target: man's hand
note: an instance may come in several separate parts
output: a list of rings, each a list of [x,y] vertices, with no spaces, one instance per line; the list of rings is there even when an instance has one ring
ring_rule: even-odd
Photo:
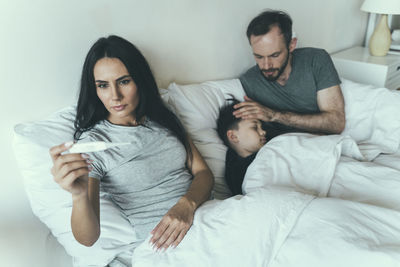
[[[270,122],[275,121],[277,112],[273,110],[258,103],[246,96],[244,96],[245,101],[235,105],[234,108],[236,109],[233,113],[233,114],[236,118],[247,119],[258,119],[265,122]]]

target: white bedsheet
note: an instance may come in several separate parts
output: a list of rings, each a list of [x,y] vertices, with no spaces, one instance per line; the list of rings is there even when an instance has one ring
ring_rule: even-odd
[[[243,196],[238,196],[223,200],[215,200],[206,203],[197,210],[192,227],[178,247],[164,252],[154,252],[147,240],[134,251],[132,266],[136,267],[159,266],[190,267],[223,266],[237,267],[250,266],[267,266],[277,253],[296,222],[298,217],[313,198],[313,196],[278,188],[261,188]]]

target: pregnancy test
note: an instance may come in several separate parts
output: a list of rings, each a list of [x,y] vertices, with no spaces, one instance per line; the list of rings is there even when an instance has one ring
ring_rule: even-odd
[[[100,151],[108,149],[113,147],[120,146],[131,145],[131,143],[117,143],[98,141],[94,141],[96,142],[78,143],[74,144],[69,150],[70,153],[84,153]]]

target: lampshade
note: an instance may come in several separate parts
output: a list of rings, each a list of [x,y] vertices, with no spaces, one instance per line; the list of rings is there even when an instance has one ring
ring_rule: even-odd
[[[365,0],[361,6],[361,10],[367,12],[372,13],[381,14],[381,18],[372,35],[369,41],[369,50],[371,55],[376,56],[385,56],[388,52],[390,48],[391,42],[391,34],[390,30],[388,26],[388,14],[400,14],[400,0]],[[368,26],[367,37],[368,38],[371,27],[371,22],[372,18],[375,18],[375,14],[370,14],[370,21]]]
[[[400,0],[365,0],[361,6],[361,10],[367,12],[381,14],[400,14]]]

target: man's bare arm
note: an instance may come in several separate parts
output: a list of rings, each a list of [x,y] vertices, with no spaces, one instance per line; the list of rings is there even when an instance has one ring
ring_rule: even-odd
[[[246,102],[239,103],[234,107],[238,109],[234,113],[235,117],[240,117],[244,119],[259,119],[266,122],[276,122],[296,128],[305,130],[311,132],[323,133],[330,134],[341,133],[345,126],[344,99],[339,85],[337,85],[318,91],[317,96],[317,101],[320,111],[318,114],[299,114],[291,112],[281,112],[273,110],[245,97]]]

